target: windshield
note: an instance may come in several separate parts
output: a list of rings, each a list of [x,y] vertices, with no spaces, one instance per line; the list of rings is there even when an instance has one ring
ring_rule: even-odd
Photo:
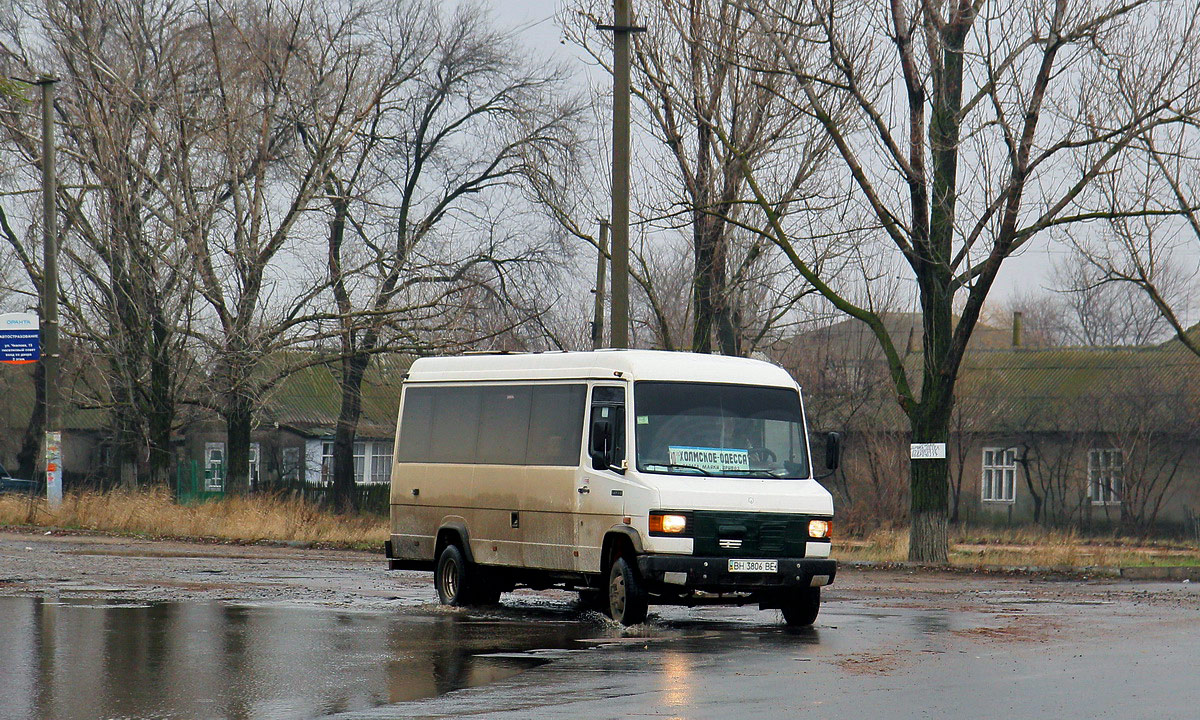
[[[810,476],[799,393],[795,389],[717,384],[643,381],[635,383],[634,398],[637,470],[645,472],[731,477],[806,478]]]

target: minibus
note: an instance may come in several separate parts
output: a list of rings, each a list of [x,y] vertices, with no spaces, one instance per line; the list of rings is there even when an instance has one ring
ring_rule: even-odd
[[[390,489],[391,528],[386,550],[390,569],[432,569],[439,601],[454,606],[498,603],[501,593],[521,587],[577,590],[583,603],[628,626],[644,621],[649,605],[751,604],[780,611],[787,625],[810,626],[819,613],[821,588],[835,580],[836,563],[830,556],[833,508],[831,495],[814,477],[800,387],[783,368],[754,359],[647,350],[603,350],[592,352],[485,354],[417,359],[403,380]],[[837,467],[839,437],[828,434],[825,467]]]

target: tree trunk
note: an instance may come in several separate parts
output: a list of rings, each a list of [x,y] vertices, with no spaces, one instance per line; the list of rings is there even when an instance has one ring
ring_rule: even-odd
[[[335,503],[339,511],[350,512],[358,510],[358,502],[353,463],[353,449],[362,406],[361,384],[371,356],[364,352],[358,352],[342,359],[341,408],[335,432],[333,455],[333,487]],[[369,468],[363,467],[364,474],[371,472]]]
[[[948,460],[944,458],[934,459],[910,459],[911,485],[911,518],[909,560],[913,562],[941,564],[947,562],[948,552],[947,517],[948,513]],[[912,421],[912,442],[917,443],[945,442],[949,432],[949,413],[940,416],[934,413],[927,417],[919,417]]]
[[[150,387],[148,415],[149,477],[151,483],[157,485],[167,485],[172,477],[171,433],[175,414],[174,397],[172,391],[172,377],[173,371],[169,346],[170,331],[156,308],[153,326],[153,350],[150,360]]]
[[[712,333],[715,311],[713,301],[714,289],[712,285],[715,248],[712,243],[710,233],[706,232],[709,219],[700,212],[695,212],[693,239],[694,243],[693,326],[692,351],[699,353],[712,353]]]
[[[240,397],[231,398],[224,413],[227,430],[227,449],[225,474],[225,490],[231,494],[246,494],[251,490],[249,473],[252,418],[252,405],[248,399]]]
[[[713,352],[713,335],[717,335],[717,348],[722,354],[736,356],[738,352],[736,333],[726,299],[727,289],[725,239],[722,230],[724,220],[705,212],[694,213],[694,230],[693,235],[695,263],[693,289],[693,352],[708,353]]]
[[[923,309],[924,355],[921,400],[909,414],[913,443],[941,443],[948,446],[953,408],[953,370],[948,365],[953,324],[951,296],[948,291],[949,275],[943,271],[928,272],[921,280],[921,297]],[[949,462],[947,458],[910,459],[911,481],[911,518],[909,560],[914,562],[944,564],[948,558],[947,522],[949,498]]]

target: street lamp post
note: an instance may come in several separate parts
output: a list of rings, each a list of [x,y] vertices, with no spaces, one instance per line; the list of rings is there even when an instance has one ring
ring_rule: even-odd
[[[632,25],[631,0],[614,0],[614,24],[597,26],[603,30],[611,30],[614,34],[614,65],[612,180],[612,256],[610,343],[613,348],[627,348],[629,343],[629,202],[630,180],[630,45],[632,33],[646,30]]]

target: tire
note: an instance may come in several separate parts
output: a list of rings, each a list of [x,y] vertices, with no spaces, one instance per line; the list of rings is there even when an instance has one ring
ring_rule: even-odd
[[[449,544],[443,550],[438,559],[434,576],[434,582],[441,604],[458,607],[464,606],[469,595],[467,591],[467,564],[461,551],[455,544]]]
[[[648,608],[648,596],[642,585],[638,573],[622,556],[613,563],[609,574],[608,597],[608,614],[615,621],[627,627],[645,621]]]
[[[784,598],[781,607],[782,612],[786,625],[792,627],[804,627],[811,626],[817,618],[820,608],[820,587],[802,589],[790,594]]]
[[[496,605],[499,601],[502,590],[487,582],[488,578],[466,560],[461,550],[457,545],[451,544],[444,548],[437,562],[434,579],[440,603],[457,607]]]

